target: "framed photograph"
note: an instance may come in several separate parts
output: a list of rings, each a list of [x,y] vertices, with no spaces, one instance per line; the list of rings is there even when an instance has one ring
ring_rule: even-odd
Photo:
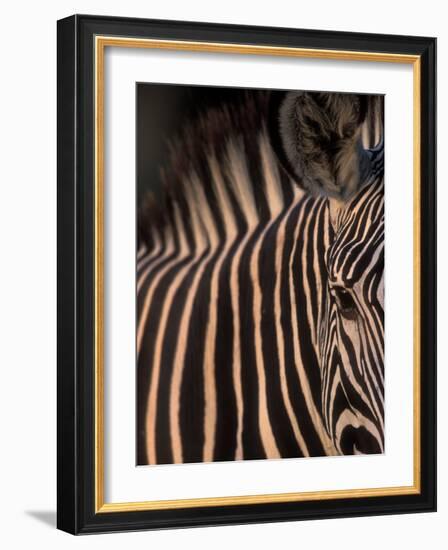
[[[58,527],[72,534],[433,511],[436,507],[436,385],[435,108],[436,42],[434,38],[366,34],[74,15],[58,22]]]

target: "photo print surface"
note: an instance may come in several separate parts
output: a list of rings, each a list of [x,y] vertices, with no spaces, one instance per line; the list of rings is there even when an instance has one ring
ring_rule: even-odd
[[[384,97],[376,95],[314,91],[280,91],[137,83],[137,251],[136,270],[137,465],[164,464],[384,453]]]

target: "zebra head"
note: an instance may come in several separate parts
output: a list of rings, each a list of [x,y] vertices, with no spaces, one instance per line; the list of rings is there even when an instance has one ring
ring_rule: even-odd
[[[300,187],[317,197],[325,197],[327,208],[323,282],[320,299],[322,306],[314,328],[317,352],[321,376],[322,417],[327,432],[339,453],[346,454],[383,452],[384,448],[384,315],[383,307],[384,233],[383,145],[368,150],[364,123],[369,116],[371,128],[373,118],[380,119],[379,98],[373,101],[363,96],[350,94],[291,92],[286,94],[276,106],[277,129],[274,133],[273,144],[282,164]]]

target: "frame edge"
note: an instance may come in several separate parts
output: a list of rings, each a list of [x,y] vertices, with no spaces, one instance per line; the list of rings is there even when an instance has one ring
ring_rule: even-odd
[[[76,311],[77,307],[76,284],[76,238],[77,224],[76,201],[77,153],[77,86],[78,82],[77,59],[77,37],[78,15],[57,21],[57,212],[57,528],[72,534],[79,532],[78,493],[77,406],[77,358]]]
[[[81,313],[83,296],[77,292],[78,248],[76,234],[82,231],[82,218],[76,201],[78,172],[78,129],[82,114],[77,104],[82,95],[90,92],[78,88],[79,71],[83,69],[78,60],[78,51],[82,46],[81,26],[87,23],[89,27],[88,35],[92,32],[91,24],[106,22],[130,22],[128,18],[75,15],[58,21],[58,319],[58,528],[73,534],[184,527],[240,524],[356,516],[394,514],[409,512],[428,512],[436,510],[435,417],[435,333],[430,334],[423,324],[423,318],[435,330],[435,264],[435,195],[435,79],[436,75],[435,58],[436,40],[432,38],[408,37],[423,61],[421,112],[423,116],[421,132],[422,141],[428,140],[422,155],[422,202],[422,264],[427,260],[426,276],[422,273],[422,293],[426,292],[429,304],[422,314],[422,334],[427,339],[420,355],[428,370],[422,379],[425,396],[422,412],[422,424],[429,432],[426,450],[422,442],[422,451],[425,468],[422,491],[411,503],[390,503],[378,510],[373,502],[368,506],[347,506],[341,513],[330,507],[297,516],[298,511],[274,509],[257,514],[257,506],[250,505],[252,509],[206,510],[202,518],[195,517],[181,509],[179,517],[175,518],[168,514],[153,514],[152,520],[145,514],[140,512],[96,514],[84,502],[90,498],[83,470],[83,453],[91,451],[84,447],[79,427],[84,421],[76,416],[83,411],[80,379],[81,374],[77,350],[81,346],[77,329],[77,312]],[[203,28],[218,27],[236,32],[295,31],[290,29],[164,21],[158,23],[182,27]],[[133,19],[141,24],[156,25],[157,21]],[[318,34],[331,34],[336,31],[309,31]],[[405,37],[391,36],[391,45],[397,39]],[[424,292],[425,282],[431,287]],[[341,37],[352,33],[339,32]],[[429,243],[429,250],[423,252]]]

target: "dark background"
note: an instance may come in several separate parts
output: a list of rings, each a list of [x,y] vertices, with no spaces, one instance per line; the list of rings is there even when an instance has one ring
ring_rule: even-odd
[[[247,92],[247,88],[234,88],[165,84],[137,83],[136,89],[137,99],[136,115],[137,119],[137,162],[136,171],[138,205],[148,188],[157,193],[161,186],[160,175],[160,169],[168,160],[168,146],[169,140],[175,137],[182,129],[184,125],[211,107],[215,107],[223,103],[229,104],[241,102],[243,94]]]
[[[160,169],[169,163],[168,153],[170,140],[176,137],[189,122],[193,121],[201,114],[212,108],[225,104],[230,105],[240,103],[248,92],[253,95],[267,90],[250,88],[240,88],[169,84],[137,83],[136,88],[136,172],[137,194],[137,211],[144,195],[149,190],[158,195],[161,189]],[[275,90],[281,94],[285,90]]]

